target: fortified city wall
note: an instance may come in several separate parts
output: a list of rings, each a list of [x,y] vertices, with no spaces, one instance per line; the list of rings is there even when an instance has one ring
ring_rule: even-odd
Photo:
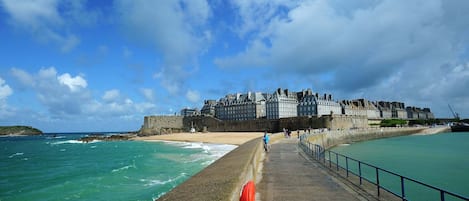
[[[139,132],[139,135],[147,135],[166,134],[173,133],[182,132],[184,127],[183,122],[184,117],[182,116],[145,116],[144,119],[144,123]]]
[[[384,127],[382,128],[353,129],[351,130],[336,130],[313,133],[308,136],[307,135],[309,142],[320,145],[326,149],[342,144],[348,144],[363,141],[384,138],[394,137],[408,135],[418,133],[424,130],[424,128],[414,127],[402,128],[398,128]]]
[[[241,121],[224,121],[208,116],[192,116],[188,117],[178,116],[146,116],[142,128],[139,133],[139,135],[153,135],[166,134],[180,132],[188,132],[192,127],[198,132],[260,132],[264,131],[273,132],[280,132],[285,128],[293,131],[297,130],[301,130],[309,128],[327,128],[330,130],[357,128],[369,128],[367,116],[335,115],[324,115],[318,118],[316,117],[298,117],[284,118],[275,120],[265,119],[260,119]]]

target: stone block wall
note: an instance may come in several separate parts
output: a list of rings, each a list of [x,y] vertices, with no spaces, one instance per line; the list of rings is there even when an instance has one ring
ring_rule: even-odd
[[[184,117],[182,116],[145,116],[144,119],[144,123],[140,131],[139,130],[139,135],[154,135],[172,133],[181,132],[183,128],[183,121]]]
[[[331,130],[337,130],[353,128],[368,128],[368,119],[364,116],[336,115],[324,115],[318,118],[316,117],[292,117],[273,120],[269,119],[260,119],[241,121],[222,121],[213,117],[207,116],[191,116],[187,117],[179,116],[146,116],[141,130],[140,131],[140,135],[152,135],[182,132],[189,132],[192,127],[198,132],[261,132],[265,131],[272,132],[280,132],[285,128],[291,130],[301,130],[309,128],[327,128]]]

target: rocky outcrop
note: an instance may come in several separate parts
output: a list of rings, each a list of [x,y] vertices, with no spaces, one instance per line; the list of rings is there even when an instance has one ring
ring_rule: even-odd
[[[41,130],[34,128],[30,126],[0,126],[0,135],[41,135],[43,132]]]
[[[100,135],[96,134],[98,135],[91,135],[84,137],[80,138],[79,140],[86,143],[89,142],[97,140],[102,141],[119,141],[128,140],[133,137],[135,137],[135,135],[124,134],[120,135],[112,135],[108,136],[104,135]]]

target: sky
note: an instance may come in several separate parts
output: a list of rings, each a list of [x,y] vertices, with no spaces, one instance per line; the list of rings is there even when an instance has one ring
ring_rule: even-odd
[[[295,91],[310,88],[315,92],[332,94],[335,100],[364,98],[370,100],[397,101],[404,102],[406,106],[429,107],[437,118],[452,117],[448,104],[464,118],[469,118],[469,11],[469,0],[277,0],[176,0],[172,1],[116,0],[89,1],[83,0],[0,0],[0,125],[29,125],[50,132],[132,131],[140,129],[145,115],[172,115],[187,107],[201,108],[205,99],[219,99],[227,94],[253,92],[274,92],[278,87]]]

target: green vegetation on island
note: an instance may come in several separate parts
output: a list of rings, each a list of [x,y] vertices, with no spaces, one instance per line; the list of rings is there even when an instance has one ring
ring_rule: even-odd
[[[30,126],[0,126],[0,135],[39,135],[43,133],[41,130],[34,128]]]

